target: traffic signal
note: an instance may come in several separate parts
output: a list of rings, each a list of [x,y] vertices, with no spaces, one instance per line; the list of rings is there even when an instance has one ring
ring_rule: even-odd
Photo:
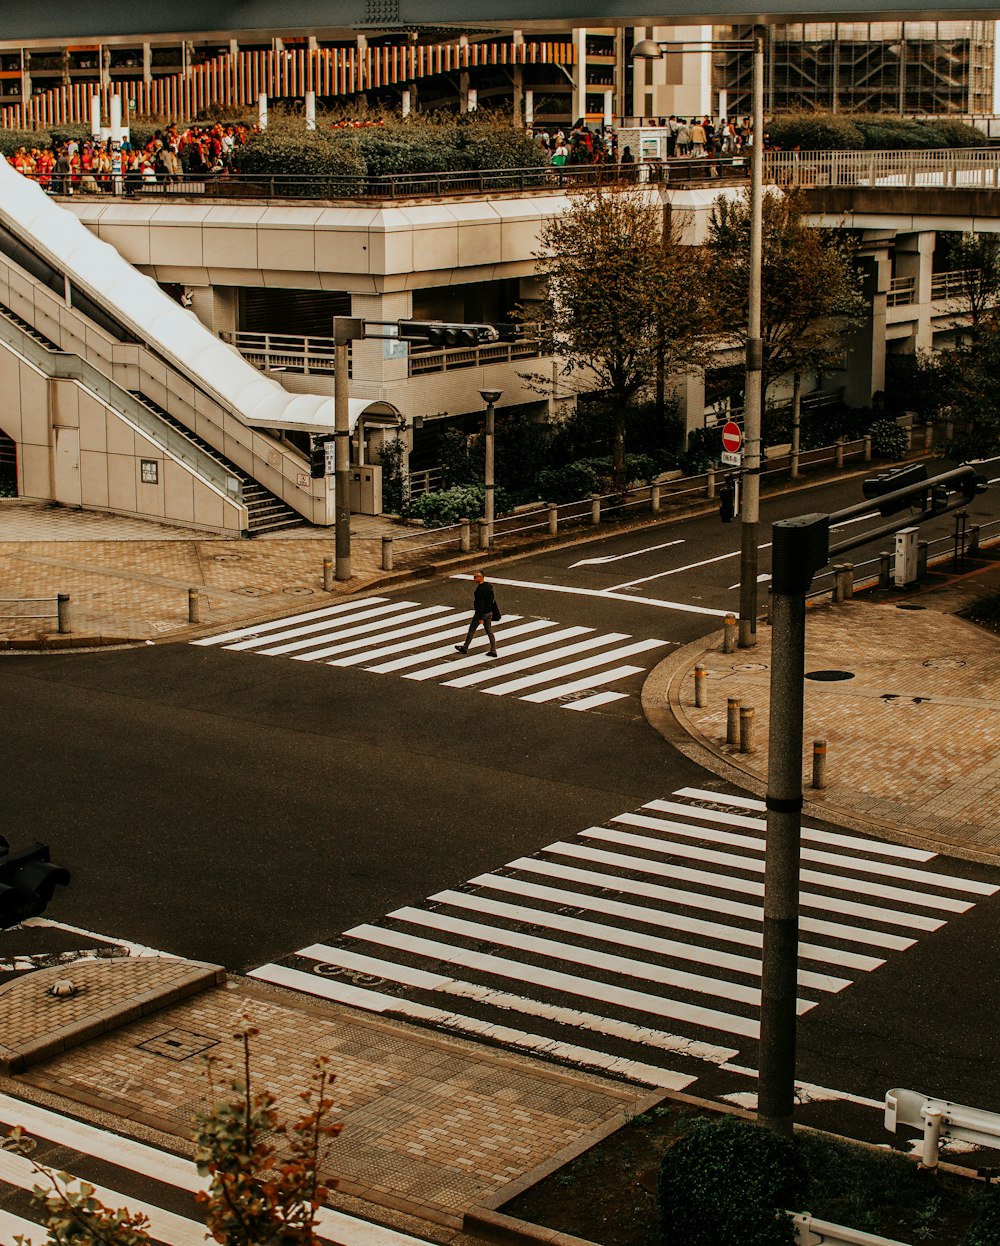
[[[10,853],[8,846],[4,840],[0,860],[0,928],[6,929],[43,912],[52,898],[55,886],[69,884],[70,874],[66,869],[50,863],[48,846],[37,842],[15,853]]]
[[[399,337],[406,340],[425,342],[434,346],[451,348],[463,346],[473,347],[482,343],[496,342],[500,335],[494,326],[486,324],[468,324],[433,321],[399,320],[398,325]]]
[[[720,504],[719,511],[722,521],[726,523],[732,522],[738,512],[738,488],[736,476],[731,475],[726,477],[720,486],[719,494]]]
[[[313,437],[310,449],[310,474],[312,479],[324,479],[327,473],[326,462],[326,437]]]
[[[883,496],[918,484],[927,479],[927,469],[925,464],[921,463],[890,469],[862,482],[862,492],[865,499],[876,500]],[[922,493],[915,491],[911,497],[889,503],[878,503],[879,512],[884,516],[889,516],[919,503],[924,506],[926,498],[926,490]]]

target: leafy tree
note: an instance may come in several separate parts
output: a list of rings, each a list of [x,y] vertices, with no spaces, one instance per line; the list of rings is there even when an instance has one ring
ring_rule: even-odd
[[[210,1178],[209,1188],[195,1196],[205,1209],[208,1231],[221,1246],[320,1246],[314,1229],[316,1213],[328,1193],[318,1174],[326,1141],[336,1136],[342,1127],[326,1120],[333,1101],[325,1095],[333,1078],[319,1060],[313,1088],[300,1095],[307,1109],[301,1117],[286,1123],[280,1119],[272,1094],[252,1090],[250,1072],[250,1041],[259,1032],[244,1021],[234,1039],[242,1045],[243,1078],[231,1083],[233,1098],[215,1103],[197,1119],[195,1141],[199,1147],[196,1161],[200,1173]],[[151,1246],[148,1220],[144,1215],[106,1209],[95,1197],[95,1187],[33,1161],[35,1169],[49,1184],[32,1190],[49,1242],[59,1246]],[[18,1127],[3,1142],[4,1147],[29,1156],[34,1144]],[[17,1236],[18,1246],[27,1246],[26,1239]]]
[[[954,293],[949,300],[956,309],[969,317],[969,330],[974,341],[979,338],[987,317],[1000,300],[1000,238],[993,234],[979,234],[968,232],[961,235],[951,246],[950,253]]]
[[[763,201],[762,319],[764,392],[774,380],[790,372],[803,372],[835,362],[842,353],[847,332],[862,321],[866,308],[851,243],[836,232],[811,228],[804,223],[797,196],[768,192]],[[711,286],[724,331],[731,341],[745,346],[749,295],[750,189],[738,198],[717,197],[710,216],[707,243]]]
[[[540,271],[547,279],[547,294],[538,311],[527,313],[543,323],[548,338],[547,349],[562,360],[564,377],[580,391],[603,391],[612,410],[614,489],[624,488],[626,424],[639,395],[651,387],[660,358],[667,375],[700,365],[702,353],[701,341],[708,315],[701,249],[681,243],[681,222],[664,214],[660,206],[637,190],[600,190],[574,200],[569,210],[545,223],[541,232]]]
[[[941,407],[939,416],[956,424],[959,428],[947,450],[952,456],[961,460],[986,456],[1000,448],[1000,318],[989,315],[981,322],[976,340],[940,354],[936,360],[941,391],[948,395]]]

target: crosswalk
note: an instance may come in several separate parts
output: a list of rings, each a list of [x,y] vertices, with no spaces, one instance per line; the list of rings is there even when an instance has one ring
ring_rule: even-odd
[[[763,801],[696,788],[684,788],[545,848],[410,905],[253,971],[257,978],[355,1007],[411,1019],[649,1085],[682,1091],[711,1069],[752,1074],[736,1057],[759,1038],[765,814]],[[817,827],[805,827],[802,840],[799,992],[798,1011],[801,1017],[998,891],[998,886],[959,876],[932,852]]]
[[[621,685],[637,689],[650,665],[670,642],[615,632],[601,633],[590,627],[562,625],[553,620],[508,614],[495,627],[500,658],[486,657],[487,640],[480,630],[467,656],[456,654],[455,646],[465,640],[470,614],[444,605],[426,605],[374,596],[200,638],[192,644],[341,667],[359,667],[368,672],[391,675],[413,681],[432,681],[444,687],[476,690],[492,696],[513,696],[532,704],[554,704],[577,711],[590,711],[628,697]]]
[[[18,1234],[37,1246],[49,1240],[30,1196],[32,1188],[44,1184],[31,1159],[52,1169],[86,1181],[95,1188],[95,1198],[111,1210],[122,1208],[148,1216],[151,1238],[168,1246],[203,1246],[212,1242],[195,1202],[195,1194],[208,1186],[192,1161],[6,1094],[0,1094],[0,1126],[5,1134],[18,1125],[35,1144],[31,1157],[0,1149],[0,1246],[14,1246]],[[321,1208],[316,1219],[319,1238],[346,1246],[428,1246],[420,1239],[329,1208]]]

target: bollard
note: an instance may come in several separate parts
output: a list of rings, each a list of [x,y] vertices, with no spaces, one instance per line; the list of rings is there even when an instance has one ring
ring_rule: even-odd
[[[969,554],[974,556],[979,554],[980,550],[980,525],[972,525],[969,530],[968,545],[967,549]]]
[[[932,448],[933,442],[933,424],[929,421],[927,421],[924,426],[923,445],[924,450],[928,450]]]
[[[737,699],[730,697],[727,701],[727,745],[735,746],[739,743],[741,702]]]
[[[920,1169],[936,1169],[938,1165],[939,1140],[942,1124],[942,1111],[938,1108],[927,1108],[922,1113],[925,1123]]]
[[[842,435],[836,439],[835,448],[835,465],[837,469],[842,469],[844,465],[845,439]]]
[[[70,616],[70,598],[68,594],[57,594],[57,630],[59,634],[66,634],[72,631]]]
[[[825,739],[818,739],[813,741],[812,778],[811,786],[815,789],[821,790],[826,787],[826,765],[827,743]]]
[[[695,694],[695,704],[696,708],[705,708],[707,705],[707,672],[705,667],[701,665],[697,665],[694,672]]]
[[[548,516],[548,531],[551,536],[556,536],[558,532],[558,504],[554,503],[547,504]]]
[[[323,591],[328,592],[332,592],[334,588],[334,566],[333,559],[328,557],[323,559]]]
[[[460,530],[459,537],[460,551],[464,553],[470,552],[471,546],[471,524],[469,518],[461,518],[459,526]]]
[[[723,652],[727,654],[735,652],[737,648],[738,634],[737,622],[736,617],[732,614],[725,615],[724,626]]]
[[[599,525],[601,517],[601,500],[599,495],[591,495],[591,524]]]
[[[883,590],[887,590],[891,587],[892,554],[887,551],[880,551],[878,556],[879,558],[879,574],[878,587]]]
[[[750,754],[756,752],[755,741],[755,712],[753,707],[741,707],[739,713],[739,753],[744,754]]]
[[[843,600],[852,600],[854,591],[854,563],[845,563],[841,564],[843,580]]]
[[[196,588],[188,588],[188,623],[196,624],[200,622],[200,594]]]
[[[843,564],[833,564],[833,588],[832,599],[834,603],[841,603],[844,599],[844,595]]]
[[[954,438],[954,422],[949,420],[945,424],[945,436],[946,442],[951,443]]]
[[[382,569],[385,571],[393,571],[393,537],[385,534],[382,538]]]
[[[656,514],[660,512],[661,496],[661,486],[657,483],[652,483],[650,490],[650,500],[652,513]]]
[[[872,462],[872,438],[870,434],[864,436],[864,462]]]
[[[709,501],[714,500],[716,496],[716,473],[714,467],[710,467],[706,474],[707,481],[706,490],[706,496]]]
[[[477,521],[478,527],[478,549],[485,550],[489,548],[489,524],[484,518]]]
[[[928,558],[929,552],[929,544],[928,540],[918,541],[917,552],[917,575],[918,579],[925,577],[927,573]]]

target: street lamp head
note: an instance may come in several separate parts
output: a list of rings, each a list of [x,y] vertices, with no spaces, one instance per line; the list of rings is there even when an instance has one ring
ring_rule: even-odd
[[[630,59],[660,59],[663,53],[663,48],[655,40],[645,39],[638,42],[631,48]]]
[[[481,399],[488,405],[492,405],[498,402],[502,395],[502,391],[496,390],[487,390],[485,389],[480,391]]]

